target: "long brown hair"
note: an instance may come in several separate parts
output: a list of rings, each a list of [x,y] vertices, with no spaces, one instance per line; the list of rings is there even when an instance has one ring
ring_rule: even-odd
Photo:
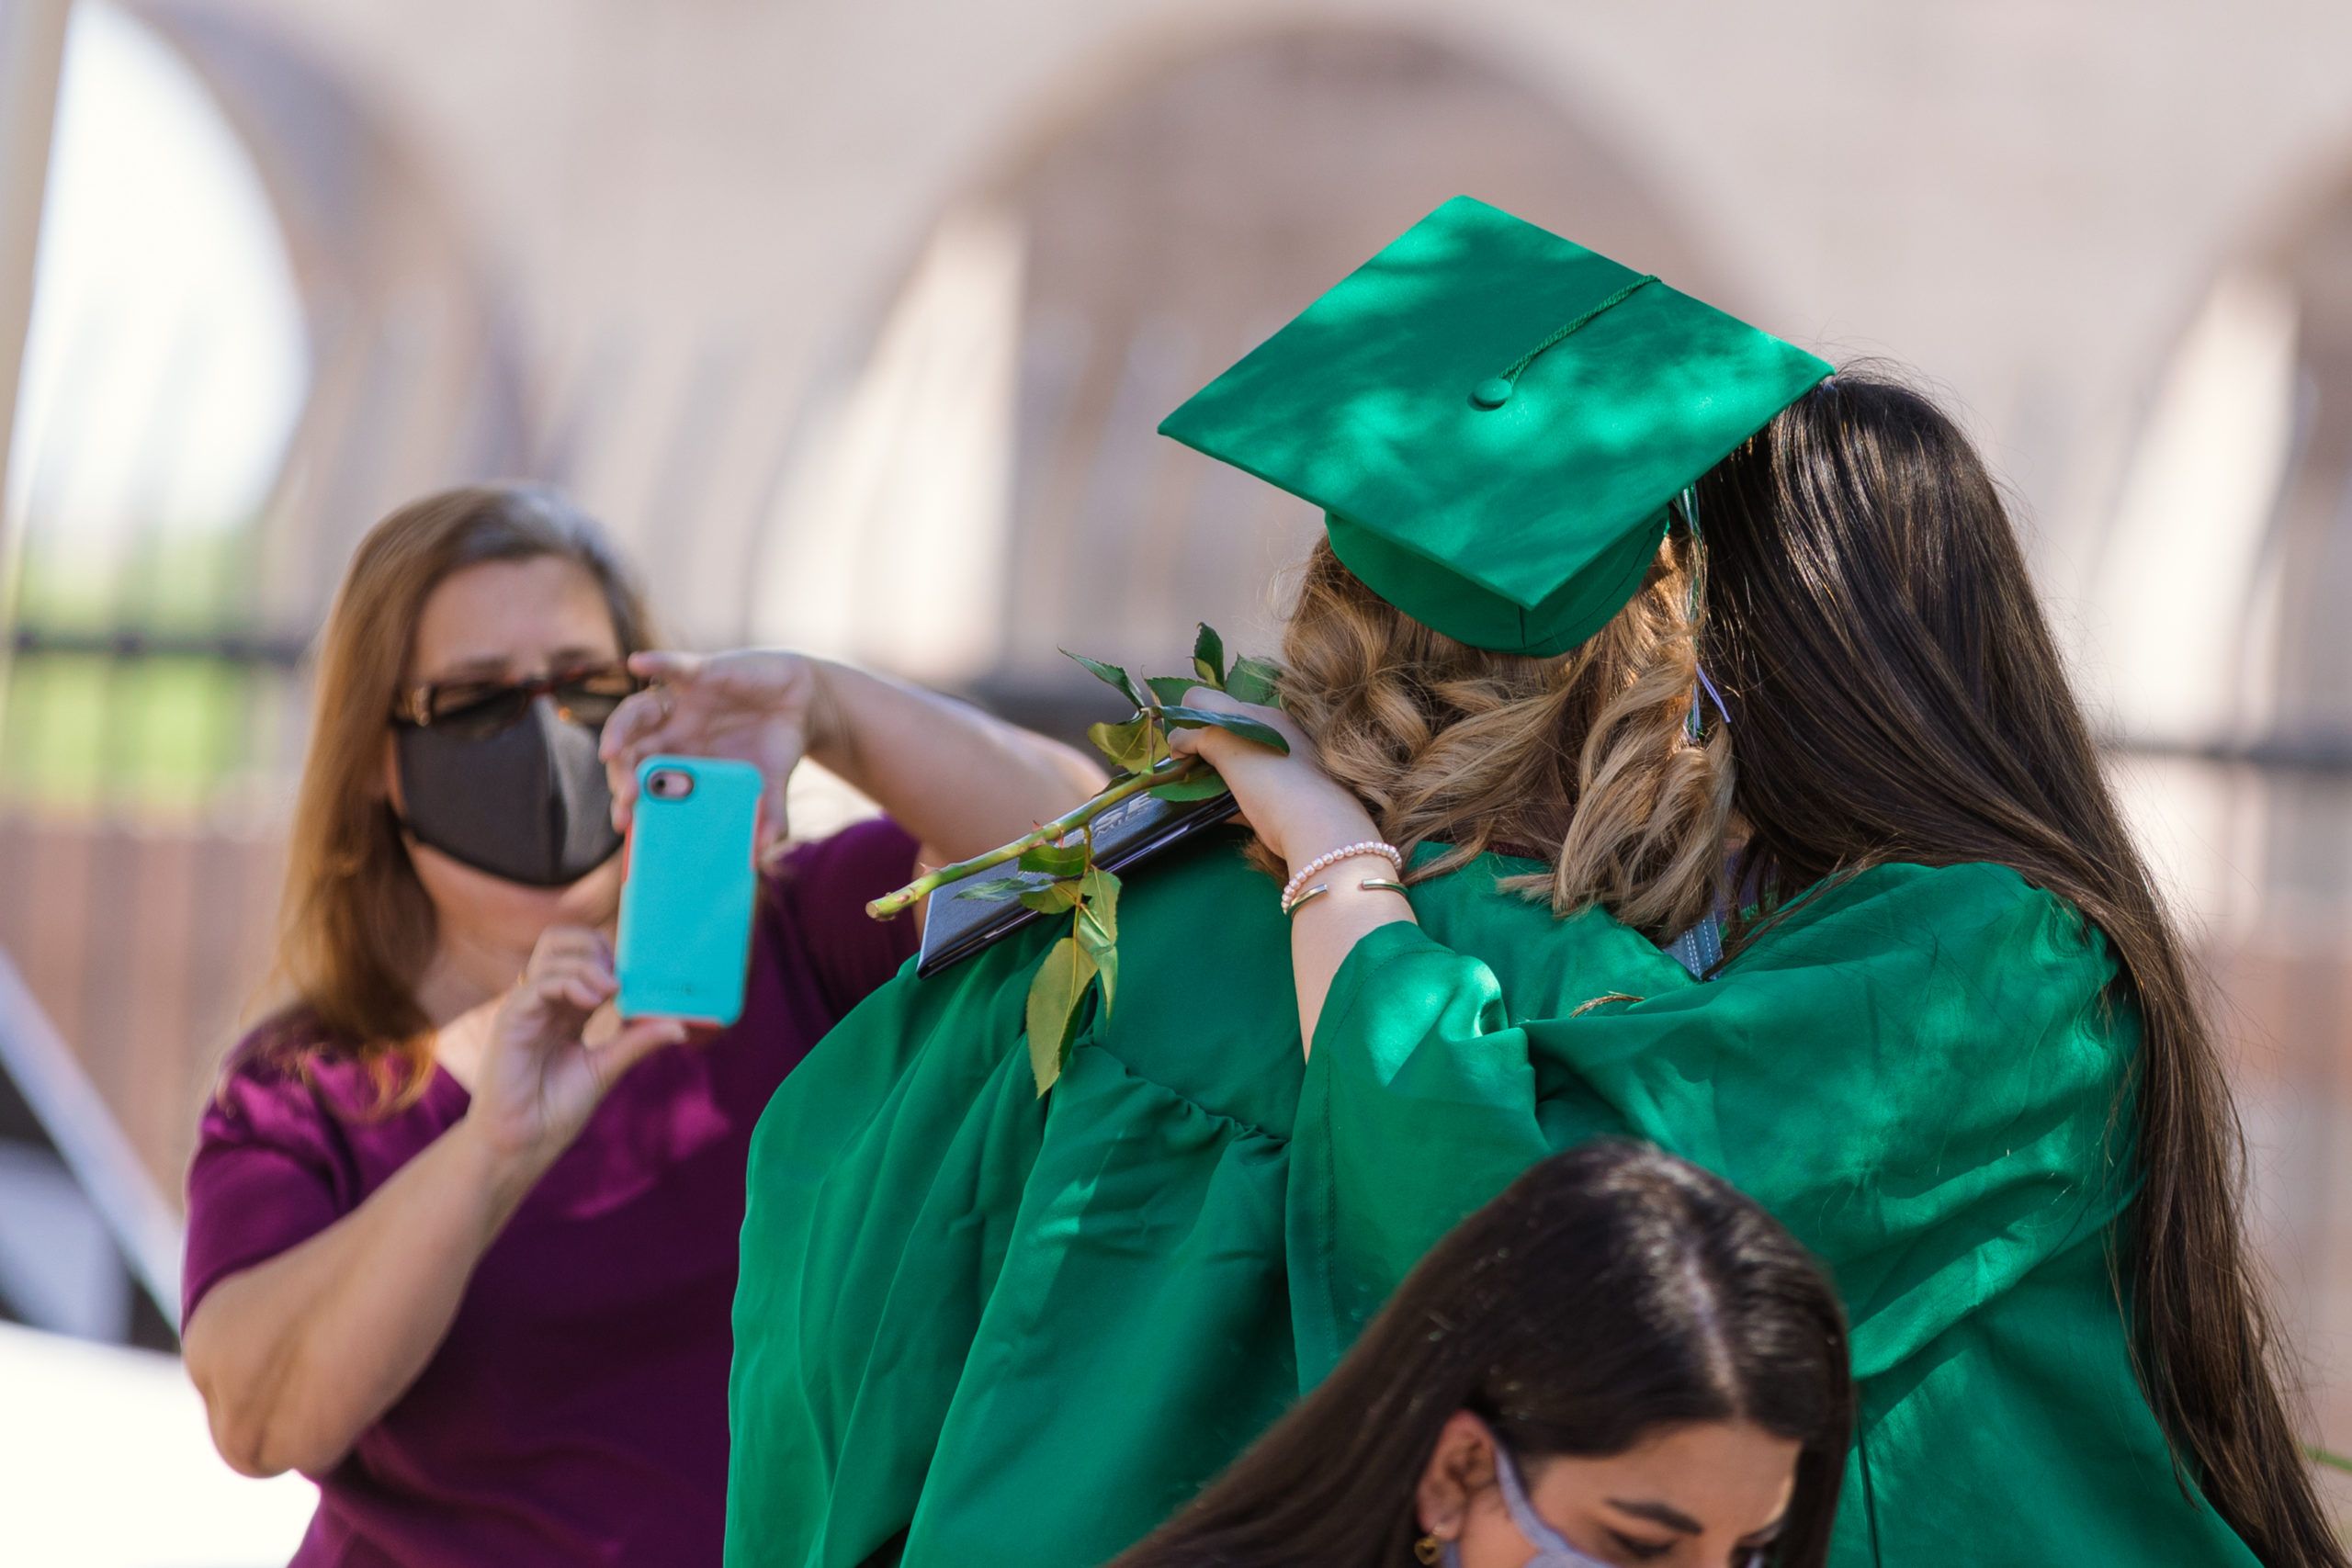
[[[1651,1434],[1697,1422],[1745,1420],[1802,1446],[1785,1523],[1770,1555],[1777,1568],[1818,1568],[1826,1560],[1852,1428],[1853,1403],[1845,1321],[1833,1287],[1804,1248],[1765,1211],[1720,1179],[1648,1145],[1600,1140],[1544,1159],[1450,1233],[1421,1260],[1333,1373],[1162,1529],[1116,1560],[1111,1568],[1274,1568],[1310,1562],[1338,1568],[1411,1568],[1419,1529],[1415,1491],[1446,1422],[1459,1410],[1476,1414],[1532,1470],[1546,1459],[1621,1454]]]
[[[1728,702],[1738,767],[1732,795],[1764,904],[1879,863],[1998,863],[2073,904],[2103,932],[2121,964],[2112,1001],[2141,1022],[2129,1125],[2143,1179],[2115,1258],[2141,1382],[2174,1446],[2215,1508],[2267,1563],[2342,1565],[2346,1560],[2320,1505],[2270,1360],[2272,1331],[2241,1226],[2242,1138],[2185,950],[2101,773],[2094,743],[2041,612],[1998,489],[1961,432],[1925,398],[1888,379],[1844,371],[1800,400],[1699,484],[1697,502],[1712,581],[1700,655]]]
[[[1464,645],[1418,622],[1379,598],[1319,542],[1309,558],[1283,639],[1283,705],[1314,739],[1323,767],[1365,801],[1387,840],[1409,852],[1424,841],[1450,847],[1417,874],[1437,875],[1491,848],[1537,854],[1555,863],[1549,875],[1510,879],[1506,886],[1547,897],[1563,914],[1598,901],[1627,922],[1662,938],[1679,933],[1714,908],[1731,791],[1730,756],[1720,731],[1700,739],[1687,728],[1697,665],[1694,612],[1702,599],[1688,538],[1679,528],[1666,541],[1641,592],[1600,632],[1569,653],[1547,659],[1493,652]]]
[[[368,1066],[387,1105],[404,1103],[422,1091],[433,1070],[431,1026],[413,992],[437,939],[434,909],[410,860],[383,784],[386,736],[424,606],[434,588],[460,568],[557,556],[582,567],[601,588],[623,653],[647,648],[653,633],[642,594],[600,527],[555,491],[537,486],[490,485],[447,491],[411,502],[380,520],[362,540],[338,589],[321,635],[316,661],[311,733],[290,830],[274,979],[292,1000],[254,1035],[254,1048],[300,1070],[327,1051]]]

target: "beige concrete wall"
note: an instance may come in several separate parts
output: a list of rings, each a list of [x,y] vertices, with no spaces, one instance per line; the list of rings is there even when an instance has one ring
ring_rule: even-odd
[[[2217,262],[2289,217],[2352,157],[2352,105],[2338,67],[2352,52],[2352,9],[2325,0],[2067,4],[1560,4],[1529,0],[877,0],[586,8],[564,0],[375,5],[363,0],[171,0],[186,11],[240,19],[291,40],[354,87],[435,180],[519,301],[530,383],[548,399],[625,339],[617,422],[648,429],[670,419],[697,381],[724,380],[732,443],[702,504],[740,529],[766,504],[761,436],[786,424],[812,378],[853,358],[943,206],[1186,56],[1273,29],[1365,28],[1435,39],[1552,97],[1617,154],[1687,231],[1732,304],[1834,353],[1896,355],[1951,391],[2054,537],[2046,557],[2062,589],[2075,546],[2109,502],[2121,448],[2154,373]],[[593,501],[627,514],[654,506],[658,459],[618,454],[584,476]]]

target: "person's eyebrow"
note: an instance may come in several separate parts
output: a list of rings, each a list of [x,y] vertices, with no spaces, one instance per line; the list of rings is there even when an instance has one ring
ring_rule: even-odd
[[[1672,1506],[1659,1502],[1630,1501],[1609,1498],[1609,1506],[1628,1515],[1659,1524],[1681,1533],[1694,1535],[1703,1533],[1704,1526]]]
[[[508,656],[501,654],[486,654],[460,660],[443,668],[428,683],[445,683],[503,678],[511,666]],[[554,651],[548,660],[548,672],[560,672],[605,665],[615,660],[604,651],[583,645],[569,645]]]
[[[490,654],[460,660],[441,667],[426,683],[444,683],[459,681],[495,678],[504,673],[508,662],[504,655]]]

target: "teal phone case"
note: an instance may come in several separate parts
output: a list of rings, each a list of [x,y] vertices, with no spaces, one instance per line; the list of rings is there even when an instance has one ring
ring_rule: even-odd
[[[753,855],[762,777],[758,769],[741,761],[657,755],[640,763],[627,876],[621,897],[616,956],[619,1012],[625,1017],[659,1016],[724,1025],[735,1023],[742,1010],[758,882]],[[648,786],[653,773],[666,770],[684,773],[692,780],[691,791],[676,798],[656,798]]]

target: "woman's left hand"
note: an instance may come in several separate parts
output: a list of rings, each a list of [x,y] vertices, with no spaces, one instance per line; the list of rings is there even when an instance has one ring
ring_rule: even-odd
[[[1291,745],[1287,755],[1216,728],[1171,731],[1170,749],[1179,756],[1199,755],[1216,768],[1232,791],[1241,814],[1269,850],[1293,868],[1333,849],[1381,837],[1363,802],[1322,770],[1312,744],[1279,709],[1243,704],[1216,690],[1199,686],[1187,693],[1184,704],[1205,710],[1247,716],[1278,730]]]

